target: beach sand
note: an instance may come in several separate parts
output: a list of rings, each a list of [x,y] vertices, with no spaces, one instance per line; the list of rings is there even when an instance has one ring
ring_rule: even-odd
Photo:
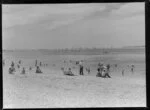
[[[60,108],[73,107],[77,108],[78,107],[146,107],[146,92],[145,69],[145,64],[144,57],[140,56],[136,57],[133,55],[126,57],[124,57],[128,55],[121,56],[117,56],[111,60],[112,57],[108,60],[108,56],[109,57],[113,55],[108,55],[107,58],[101,56],[100,61],[103,61],[105,63],[109,62],[113,64],[114,63],[118,64],[117,68],[112,67],[110,74],[112,78],[104,78],[96,77],[96,66],[98,62],[97,60],[99,56],[84,56],[86,64],[90,64],[91,68],[91,73],[88,75],[85,71],[85,76],[80,76],[78,72],[78,67],[76,66],[72,71],[77,76],[68,76],[64,75],[60,68],[63,67],[67,68],[68,67],[74,67],[70,64],[63,64],[64,58],[67,62],[69,58],[70,59],[82,59],[81,56],[75,56],[71,57],[65,56],[55,56],[56,58],[49,56],[38,57],[28,58],[17,56],[16,57],[9,55],[4,54],[4,58],[6,59],[6,63],[3,69],[3,107],[6,108],[51,108],[55,107]],[[10,65],[12,60],[16,62],[20,59],[23,61],[22,67],[18,69],[14,75],[8,73],[8,69]],[[43,62],[48,63],[48,67],[40,67],[43,72],[42,74],[36,74],[34,65],[35,59],[41,60]],[[124,65],[131,64],[132,61],[136,66],[136,71],[132,74],[129,69],[126,68],[124,77],[122,76],[121,71]],[[27,68],[26,69],[26,75],[20,74],[22,68],[23,67]],[[30,66],[34,67],[33,70],[29,71],[28,68]],[[46,59],[50,59],[49,61]],[[56,64],[55,66],[52,64]]]

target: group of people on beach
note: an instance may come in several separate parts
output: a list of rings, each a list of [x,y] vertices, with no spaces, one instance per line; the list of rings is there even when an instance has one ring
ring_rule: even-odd
[[[95,76],[99,77],[108,78],[106,77],[111,78],[109,74],[110,70],[109,72],[110,66],[109,64],[105,66],[104,64],[100,63],[98,65],[97,71],[97,75]],[[76,61],[76,65],[80,66],[79,67],[79,75],[84,75],[84,70],[83,60],[79,61]],[[64,68],[61,68],[61,69],[65,75],[74,76],[73,71],[72,73],[71,68],[68,68],[68,71],[65,71]],[[89,73],[87,74],[90,74],[91,70],[90,71],[90,67],[88,67],[84,69]],[[64,62],[66,62],[65,60]]]
[[[105,65],[102,63],[98,63],[97,70],[97,72],[96,77],[109,78],[111,78],[110,74],[108,73],[110,73],[110,69],[111,65],[109,64]],[[42,62],[39,62],[38,64],[38,60],[35,60],[35,66],[36,68],[35,73],[43,73],[40,68],[42,66],[48,66],[48,64],[42,64]],[[75,65],[79,66],[79,75],[84,75],[84,70],[83,60],[79,61],[76,61]],[[16,71],[15,64],[12,60],[10,67],[9,68],[9,74],[14,74]],[[64,68],[61,68],[62,72],[63,70],[64,75],[74,76],[73,72],[72,72],[71,68],[68,68],[68,69],[66,72]],[[20,66],[21,68],[22,62],[20,59],[16,65],[19,70]],[[26,72],[26,71],[25,67],[22,67],[22,69],[21,74],[25,74]],[[88,73],[89,75],[91,71],[90,67],[89,67],[85,68],[85,69]],[[135,66],[133,65],[131,65],[131,71],[133,74]],[[5,64],[5,60],[4,59],[2,63],[4,67]],[[124,71],[125,71],[123,68],[122,72],[122,76],[124,76]],[[30,72],[32,69],[31,65],[29,68]],[[116,67],[119,65],[115,64],[115,68]],[[66,63],[66,61],[63,62]]]
[[[10,74],[14,74],[16,71],[15,65],[14,61],[12,61],[10,66],[8,70],[9,75]],[[38,67],[38,64],[37,59],[35,62],[35,66],[36,68],[35,73],[43,73],[40,68],[41,65],[42,67],[42,63],[40,62]],[[18,69],[21,68],[22,64],[22,62],[20,59],[17,64],[16,65],[16,66]],[[21,75],[22,74],[26,74],[26,70],[25,67],[22,67]],[[5,65],[5,61],[3,59],[3,67]],[[31,65],[29,68],[30,72],[32,69]]]

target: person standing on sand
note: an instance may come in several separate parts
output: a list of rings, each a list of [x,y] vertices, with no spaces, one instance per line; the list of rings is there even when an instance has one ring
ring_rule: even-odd
[[[40,62],[40,66],[42,66],[42,62]]]
[[[36,73],[42,73],[41,68],[40,70],[39,66],[37,66],[36,71]]]
[[[37,59],[35,62],[35,66],[37,66]]]
[[[21,73],[21,74],[25,74],[26,72],[24,66]]]
[[[87,69],[86,67],[86,71],[88,72],[89,75],[90,73],[90,67],[89,67]]]
[[[131,71],[133,75],[134,72],[134,65],[131,65]]]
[[[79,63],[79,73],[80,75],[84,75],[83,70],[83,62],[82,59]]]
[[[122,76],[124,76],[124,68],[122,71]]]

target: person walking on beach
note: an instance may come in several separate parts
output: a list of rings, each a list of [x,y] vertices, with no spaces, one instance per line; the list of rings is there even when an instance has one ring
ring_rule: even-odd
[[[83,70],[83,62],[82,59],[79,63],[79,73],[80,75],[84,75]]]

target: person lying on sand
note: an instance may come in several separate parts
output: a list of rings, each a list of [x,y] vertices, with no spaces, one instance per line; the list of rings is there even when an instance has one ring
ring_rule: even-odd
[[[41,68],[40,70],[39,66],[37,66],[36,71],[36,73],[42,73]]]

